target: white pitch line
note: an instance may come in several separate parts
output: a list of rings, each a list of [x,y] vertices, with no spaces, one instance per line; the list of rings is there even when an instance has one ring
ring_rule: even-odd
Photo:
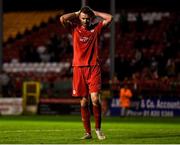
[[[39,130],[35,129],[37,130],[6,130],[0,131],[0,133],[12,133],[10,132],[14,133],[13,132],[15,133],[18,132],[16,133],[20,132],[18,133],[25,132],[55,132],[68,131],[72,131],[72,129],[65,129],[59,130],[61,129],[55,130]],[[76,130],[75,128],[74,130]]]
[[[77,131],[77,129],[58,129],[52,130],[54,129],[50,130],[45,130],[38,129],[34,130],[0,130],[0,133],[15,133],[30,132],[55,132],[70,131]],[[119,131],[124,129],[106,129],[109,131]],[[94,129],[91,130],[94,131]]]

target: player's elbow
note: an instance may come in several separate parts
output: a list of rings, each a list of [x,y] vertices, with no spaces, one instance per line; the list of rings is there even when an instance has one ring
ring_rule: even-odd
[[[113,20],[113,16],[111,15],[108,17],[107,17],[105,21],[103,21],[104,26],[106,26],[106,27],[110,25]]]
[[[113,16],[111,14],[108,19],[108,21],[110,24],[113,20]]]
[[[106,20],[106,23],[109,25],[113,20],[113,16],[111,15],[109,15]]]
[[[64,24],[64,20],[63,16],[60,16],[60,23],[63,24]]]

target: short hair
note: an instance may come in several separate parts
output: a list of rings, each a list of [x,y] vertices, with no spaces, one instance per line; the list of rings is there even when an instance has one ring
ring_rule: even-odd
[[[89,15],[90,17],[94,17],[95,15],[93,11],[90,7],[86,6],[85,6],[81,8],[80,13],[82,12]]]

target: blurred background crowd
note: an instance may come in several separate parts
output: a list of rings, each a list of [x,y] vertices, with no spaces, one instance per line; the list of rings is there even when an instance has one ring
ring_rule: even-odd
[[[103,71],[102,79],[103,83],[102,87],[103,91],[112,90],[111,95],[119,96],[119,89],[125,84],[129,86],[133,92],[133,97],[151,95],[160,97],[165,96],[180,96],[180,18],[177,1],[163,0],[153,1],[120,1],[116,0],[116,10],[114,18],[115,26],[115,73],[111,79],[109,74],[110,70],[110,40],[111,34],[109,29],[103,33],[101,40],[101,44]],[[72,51],[71,35],[65,33],[65,29],[59,24],[59,16],[65,12],[76,11],[81,8],[82,1],[73,2],[68,0],[64,1],[34,0],[30,1],[14,0],[5,0],[3,3],[3,53],[2,62],[3,60],[2,71],[0,72],[1,90],[0,97],[22,97],[22,86],[23,82],[32,80],[41,82],[41,98],[48,98],[71,97],[71,89],[72,71],[71,64],[73,49]],[[110,1],[105,2],[101,0],[96,1],[86,1],[93,9],[110,12]]]

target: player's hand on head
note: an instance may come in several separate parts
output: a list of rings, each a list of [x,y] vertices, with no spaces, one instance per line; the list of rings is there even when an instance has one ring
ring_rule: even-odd
[[[76,16],[79,16],[81,11],[81,10],[77,11],[75,13]]]

